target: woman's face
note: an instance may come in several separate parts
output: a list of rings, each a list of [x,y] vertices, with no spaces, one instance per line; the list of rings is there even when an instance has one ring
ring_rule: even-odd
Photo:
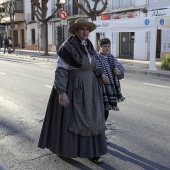
[[[77,27],[76,34],[79,38],[79,39],[84,40],[86,40],[88,38],[90,30],[89,31],[89,27],[79,27],[78,29]]]
[[[99,48],[99,52],[103,54],[104,56],[108,56],[106,55],[110,54],[110,50],[111,46],[110,44],[105,44],[100,47]]]

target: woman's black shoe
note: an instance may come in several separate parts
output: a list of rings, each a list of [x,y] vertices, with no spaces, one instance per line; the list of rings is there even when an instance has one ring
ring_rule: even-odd
[[[94,157],[90,159],[92,161],[96,163],[103,163],[104,162],[103,158],[99,157]]]

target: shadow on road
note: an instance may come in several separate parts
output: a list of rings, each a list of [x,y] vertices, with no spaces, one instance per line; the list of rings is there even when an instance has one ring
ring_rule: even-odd
[[[93,170],[93,168],[90,168],[85,165],[82,163],[81,163],[78,161],[74,159],[64,158],[60,157],[62,160],[68,163],[73,166],[73,167],[78,168],[82,170]],[[103,169],[112,170],[116,170],[116,169],[109,165],[105,163],[100,163],[102,164],[96,164],[97,166],[103,168]],[[87,162],[86,163],[87,165]]]
[[[170,168],[164,166],[152,161],[142,157],[138,155],[131,152],[130,152],[124,148],[112,143],[109,143],[109,146],[114,149],[114,151],[110,149],[108,149],[108,153],[115,157],[116,157],[124,161],[127,161],[137,165],[145,169],[150,170],[155,170],[159,169],[164,170],[170,170]],[[125,155],[126,153],[126,157]]]

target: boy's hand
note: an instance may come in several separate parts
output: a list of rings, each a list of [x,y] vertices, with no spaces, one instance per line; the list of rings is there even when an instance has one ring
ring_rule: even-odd
[[[116,75],[120,75],[120,70],[117,68],[114,69],[114,74]]]
[[[102,74],[101,83],[104,84],[109,84],[110,82],[108,76],[107,76],[104,74]]]

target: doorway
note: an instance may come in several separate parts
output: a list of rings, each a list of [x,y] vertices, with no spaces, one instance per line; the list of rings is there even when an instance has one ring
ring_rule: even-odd
[[[156,58],[160,58],[161,46],[161,30],[157,30],[157,37],[156,50]]]
[[[24,29],[22,29],[21,32],[21,48],[25,48],[25,44],[24,33]]]
[[[134,32],[120,32],[119,37],[120,41],[120,45],[119,54],[121,58],[133,59],[134,51]]]
[[[18,31],[16,30],[14,30],[14,47],[18,47]]]

